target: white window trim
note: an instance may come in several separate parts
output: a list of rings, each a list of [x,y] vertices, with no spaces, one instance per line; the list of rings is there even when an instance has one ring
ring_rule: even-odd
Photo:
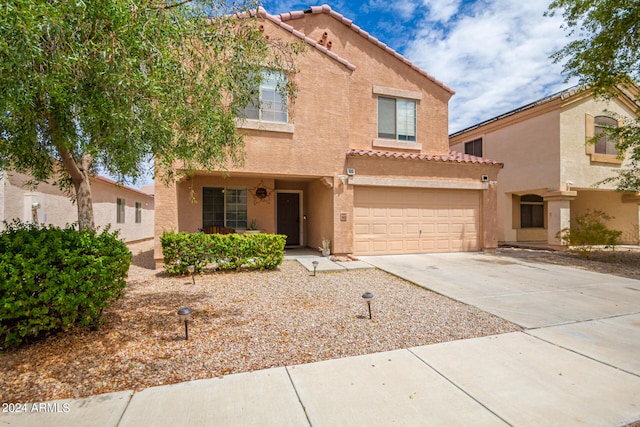
[[[262,81],[258,89],[258,98],[259,104],[257,107],[251,106],[252,110],[256,110],[258,114],[258,119],[244,119],[263,123],[287,124],[289,121],[289,101],[286,95],[280,94],[283,100],[285,108],[281,111],[284,115],[285,121],[276,121],[266,120],[262,118],[264,111],[262,106],[263,102],[263,90],[268,89],[279,93],[277,82],[275,87],[267,86],[265,84],[272,76],[276,75],[275,80],[281,75],[286,82],[287,77],[285,72],[280,70],[266,69],[262,69]],[[276,110],[268,110],[272,112]],[[245,107],[249,109],[249,106]]]
[[[293,135],[295,128],[293,124],[277,122],[271,122],[252,119],[237,118],[236,121],[236,127],[240,129],[255,130],[271,132],[288,133]]]
[[[394,99],[396,102],[396,139],[391,139],[381,138],[378,136],[380,119],[379,112],[379,105],[376,105],[376,112],[377,116],[376,127],[377,127],[376,134],[373,144],[374,147],[394,148],[398,148],[412,150],[421,150],[421,144],[418,143],[418,102],[410,98],[396,97],[392,97],[381,95],[375,100],[378,104],[381,96],[385,98]],[[398,118],[397,101],[400,100],[414,101],[414,123],[415,141],[404,141],[398,139]]]

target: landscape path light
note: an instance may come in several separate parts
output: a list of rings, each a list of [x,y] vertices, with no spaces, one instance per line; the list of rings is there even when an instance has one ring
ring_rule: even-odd
[[[188,340],[188,323],[191,319],[191,317],[192,309],[188,307],[183,307],[178,310],[177,314],[178,314],[181,321],[184,321],[185,329],[185,340]]]
[[[195,265],[189,265],[187,268],[190,274],[191,274],[192,280],[193,285],[195,285],[195,280],[194,276],[195,270]]]
[[[316,270],[319,263],[317,260],[313,260],[315,261],[312,261],[313,269],[313,275],[315,278],[316,274]]]
[[[369,319],[372,319],[371,308],[371,302],[374,297],[373,293],[367,292],[363,294],[362,297],[367,305],[368,307],[369,315]]]

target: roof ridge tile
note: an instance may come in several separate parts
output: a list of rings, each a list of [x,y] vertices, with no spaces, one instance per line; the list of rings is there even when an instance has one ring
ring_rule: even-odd
[[[396,158],[446,162],[469,163],[496,165],[502,166],[503,164],[497,161],[481,157],[478,157],[450,150],[448,155],[436,155],[421,153],[391,152],[387,151],[368,150],[358,149],[349,149],[346,155],[350,157],[359,156],[395,158]]]

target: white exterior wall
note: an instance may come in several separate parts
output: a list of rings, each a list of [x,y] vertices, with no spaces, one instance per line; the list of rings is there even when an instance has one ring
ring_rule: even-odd
[[[41,183],[33,190],[28,188],[25,183],[30,179],[27,175],[11,172],[3,172],[0,181],[0,230],[4,229],[3,221],[10,222],[14,219],[19,219],[24,222],[31,222],[33,218],[32,203],[38,203],[37,216],[38,223],[62,227],[77,221],[77,206],[55,186],[45,183]],[[111,230],[119,230],[121,239],[127,242],[149,239],[153,239],[154,217],[154,200],[152,196],[127,187],[119,186],[102,179],[93,179],[92,184],[92,192],[94,204],[94,218],[97,227],[104,228],[107,224],[111,224]],[[124,198],[126,202],[125,223],[119,225],[116,220],[117,210],[117,198]],[[135,202],[140,202],[142,206],[142,223],[135,223]]]

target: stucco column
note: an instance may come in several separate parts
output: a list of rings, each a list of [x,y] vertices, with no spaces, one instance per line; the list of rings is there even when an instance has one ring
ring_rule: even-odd
[[[569,228],[571,223],[571,217],[570,202],[576,198],[577,191],[554,191],[543,194],[543,198],[547,205],[548,218],[547,225],[547,241],[550,246],[563,246],[562,240],[557,237],[558,232],[565,228]]]
[[[633,229],[634,233],[633,239],[635,239],[635,244],[640,244],[640,191],[635,193],[624,193],[622,197],[622,202],[627,203],[636,204],[637,208],[637,213],[636,220],[635,224],[632,224]]]
[[[491,181],[488,185],[488,187],[482,191],[482,218],[483,226],[482,235],[484,240],[480,243],[483,251],[490,252],[495,252],[498,246],[498,222],[497,218],[498,214],[497,209],[497,199],[498,195],[497,190],[497,181]]]
[[[332,249],[332,253],[337,254],[349,254],[353,253],[353,217],[354,213],[353,204],[354,186],[346,181],[341,181],[338,175],[334,179],[334,243]]]
[[[154,227],[154,258],[157,267],[163,265],[163,257],[160,239],[164,231],[169,231],[173,230],[178,231],[178,210],[177,187],[174,181],[166,185],[160,179],[156,179],[154,183],[154,206],[155,210],[154,217],[155,222]]]

